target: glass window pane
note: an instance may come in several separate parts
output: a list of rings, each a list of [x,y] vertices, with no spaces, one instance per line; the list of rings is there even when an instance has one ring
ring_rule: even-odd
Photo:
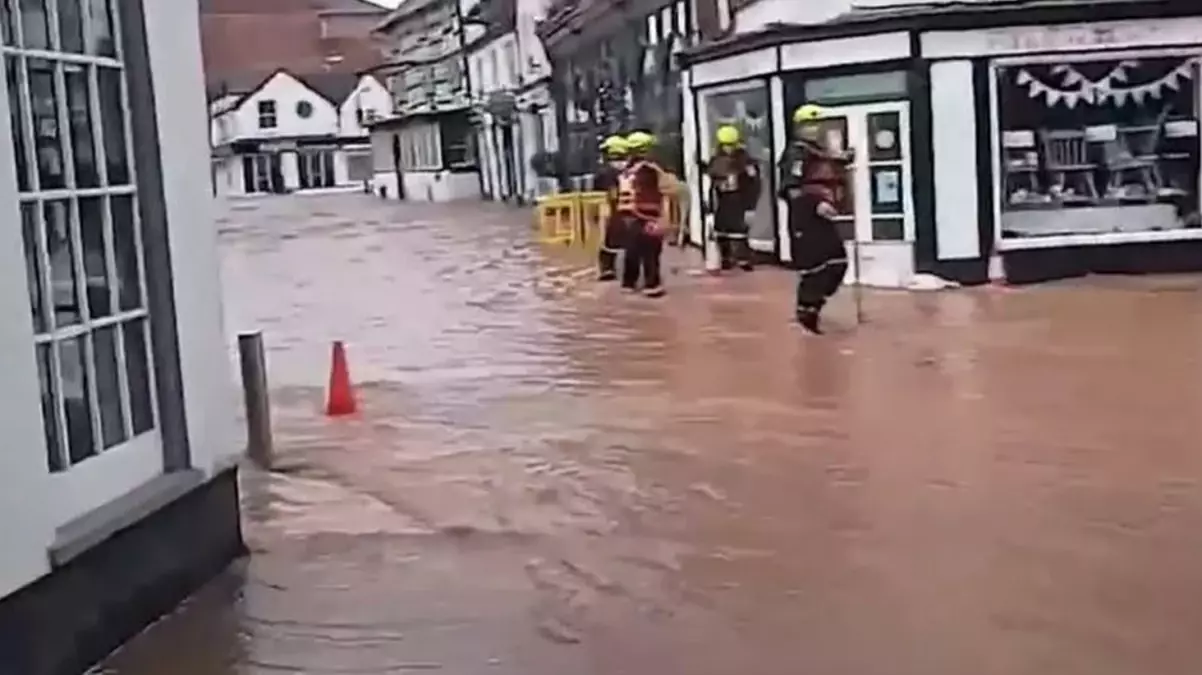
[[[101,197],[79,199],[80,235],[82,244],[86,291],[90,315],[92,319],[109,316],[114,313],[109,280],[104,215],[105,204]]]
[[[898,165],[890,166],[873,166],[869,167],[871,210],[873,214],[902,214],[904,209],[903,180],[902,166]]]
[[[141,268],[138,252],[137,238],[138,234],[134,208],[134,198],[130,194],[111,197],[112,234],[117,278],[118,306],[122,312],[142,308],[142,291]]]
[[[883,218],[873,218],[872,223],[872,241],[900,241],[904,240],[904,219],[900,217],[891,218],[885,217]]]
[[[129,159],[125,129],[125,116],[122,92],[122,71],[108,68],[98,68],[98,89],[105,158],[109,185],[129,185],[130,179]]]
[[[60,379],[66,415],[69,457],[71,464],[76,464],[85,459],[96,454],[95,438],[92,420],[87,369],[87,355],[86,340],[84,336],[58,343],[60,363]]]
[[[805,100],[812,103],[832,105],[887,99],[901,99],[907,97],[907,74],[904,70],[891,72],[858,74],[808,80],[804,84]]]
[[[147,321],[142,318],[123,324],[123,334],[133,433],[137,436],[154,428],[154,415],[151,391],[147,329]]]
[[[35,49],[51,49],[49,15],[46,0],[20,0],[21,21],[23,32],[23,44],[26,48]]]
[[[64,200],[44,203],[43,211],[45,239],[50,268],[51,295],[56,327],[77,324],[82,320],[82,308],[79,301],[75,265],[76,252],[71,235],[70,218],[70,202]]]
[[[50,329],[44,301],[43,270],[42,260],[38,251],[37,236],[38,221],[35,203],[23,203],[21,207],[23,244],[31,308],[35,333],[45,333]]]
[[[1086,60],[1067,57],[1055,63],[1008,64],[997,71],[997,137],[1002,238],[1008,238],[1159,231],[1199,227],[1199,114],[1197,102],[1198,63],[1189,55],[1118,58],[1113,55],[1095,55]]]
[[[36,348],[44,433],[46,442],[48,465],[52,472],[61,471],[67,467],[60,432],[57,382],[54,375],[51,344],[41,344]]]
[[[868,157],[869,161],[893,161],[901,159],[900,115],[894,111],[885,113],[875,113],[867,115],[867,121],[869,141]]]
[[[74,64],[63,64],[67,95],[68,121],[74,164],[76,186],[86,188],[99,186],[99,176],[96,158],[96,145],[93,132],[90,98],[90,83],[87,68]]]
[[[20,59],[15,57],[7,57],[6,62],[6,80],[9,100],[11,133],[13,141],[15,167],[17,174],[19,190],[23,192],[29,191],[31,186],[30,169],[27,159],[27,140],[24,128],[26,113],[20,90]]]
[[[117,50],[111,4],[110,0],[85,0],[86,9],[88,17],[87,32],[85,39],[86,52],[93,55],[113,57],[117,56]]]
[[[110,326],[95,331],[93,335],[94,361],[95,373],[97,381],[97,398],[100,410],[101,430],[103,448],[107,449],[127,440],[122,403],[122,391],[117,353],[117,335],[115,326]]]
[[[57,9],[58,13],[60,49],[65,52],[76,53],[83,52],[84,41],[83,36],[83,19],[79,0],[57,0]]]
[[[29,74],[34,140],[41,189],[56,189],[65,187],[65,177],[62,141],[58,113],[58,94],[55,83],[53,62],[42,59],[29,59],[27,63]]]

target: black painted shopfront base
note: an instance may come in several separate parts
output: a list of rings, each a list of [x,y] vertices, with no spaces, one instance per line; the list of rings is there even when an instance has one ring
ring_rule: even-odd
[[[976,286],[989,283],[989,263],[987,258],[976,258],[974,259],[950,260],[941,260],[917,270],[921,273],[932,274],[946,280],[954,281],[962,286]]]
[[[139,522],[119,532],[28,587],[0,601],[0,675],[79,675],[161,616],[169,612],[246,552],[241,532],[237,469],[229,469]]]
[[[1037,249],[1012,250],[1001,253],[1006,280],[1009,284],[1022,285],[1084,276],[1090,274],[1164,274],[1202,271],[1202,240],[1148,242]]]

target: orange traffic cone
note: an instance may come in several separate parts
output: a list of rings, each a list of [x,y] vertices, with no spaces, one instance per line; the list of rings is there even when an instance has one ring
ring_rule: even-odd
[[[334,341],[332,349],[332,360],[329,383],[326,414],[331,417],[351,415],[357,411],[357,405],[351,381],[343,341]]]

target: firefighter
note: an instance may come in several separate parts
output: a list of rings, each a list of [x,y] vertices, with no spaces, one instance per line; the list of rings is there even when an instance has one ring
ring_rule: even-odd
[[[736,265],[747,271],[752,271],[753,267],[748,239],[749,233],[748,225],[759,199],[762,183],[758,165],[742,145],[740,132],[735,126],[727,125],[719,128],[716,133],[717,152],[706,167],[711,186],[709,204],[713,214],[713,230],[711,234],[716,240],[722,270],[730,270]]]
[[[663,219],[664,192],[661,183],[664,171],[650,155],[656,141],[650,133],[639,131],[626,136],[629,163],[619,180],[618,209],[625,231],[626,242],[621,283],[623,288],[629,291],[636,291],[641,275],[644,294],[649,297],[661,297],[665,293],[661,273],[661,259],[666,228]]]
[[[800,324],[812,333],[821,334],[820,315],[824,306],[841,286],[848,269],[848,259],[842,236],[834,219],[844,198],[846,172],[853,152],[824,147],[821,121],[825,112],[819,107],[807,103],[793,112],[794,141],[781,158],[781,197],[787,201],[789,208],[788,227],[791,239],[793,260],[799,275],[796,294],[796,317]]]
[[[623,223],[617,212],[619,179],[627,163],[627,146],[625,138],[618,134],[605,139],[601,146],[604,161],[595,174],[594,189],[607,193],[608,203],[608,211],[604,225],[603,238],[598,255],[598,280],[603,281],[611,281],[617,279],[616,268],[617,255],[623,250],[624,240]]]

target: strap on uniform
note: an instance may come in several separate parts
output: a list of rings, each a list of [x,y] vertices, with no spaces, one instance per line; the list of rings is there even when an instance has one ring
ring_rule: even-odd
[[[849,260],[845,257],[841,258],[830,259],[810,268],[799,270],[799,273],[803,276],[807,276],[812,275],[824,269],[829,266],[837,264],[847,264]]]

